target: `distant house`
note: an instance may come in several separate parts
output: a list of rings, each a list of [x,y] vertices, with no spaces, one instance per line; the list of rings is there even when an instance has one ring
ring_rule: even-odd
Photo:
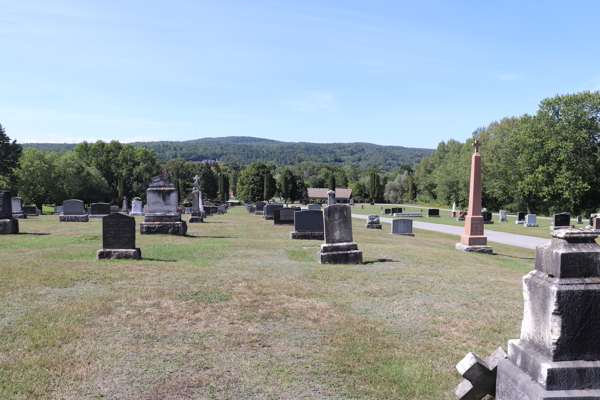
[[[308,196],[310,202],[318,202],[321,200],[326,202],[328,198],[327,192],[330,190],[327,188],[308,188]],[[352,195],[352,189],[340,188],[336,188],[336,199],[337,203],[348,203]]]

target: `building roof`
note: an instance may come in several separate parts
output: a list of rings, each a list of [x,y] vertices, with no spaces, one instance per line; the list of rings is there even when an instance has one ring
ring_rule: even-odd
[[[311,198],[324,199],[328,198],[327,192],[330,190],[327,188],[308,188],[308,197]],[[336,191],[336,199],[349,199],[352,194],[352,189],[340,188],[336,188],[335,193]]]

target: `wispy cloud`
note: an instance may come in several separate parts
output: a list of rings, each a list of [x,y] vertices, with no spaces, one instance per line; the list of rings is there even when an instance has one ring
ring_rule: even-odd
[[[328,91],[313,91],[309,92],[305,92],[298,96],[297,97],[280,101],[280,103],[289,107],[294,110],[301,112],[311,112],[323,110],[333,112],[337,111],[337,107],[334,94]]]

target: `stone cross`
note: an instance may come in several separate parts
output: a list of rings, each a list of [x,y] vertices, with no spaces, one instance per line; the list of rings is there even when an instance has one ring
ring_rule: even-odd
[[[458,363],[456,367],[459,373],[465,378],[455,389],[456,396],[461,400],[480,400],[488,395],[495,396],[496,388],[497,366],[499,361],[507,357],[506,353],[500,346],[493,354],[486,359],[482,360],[474,354],[470,352],[462,361]]]
[[[479,153],[479,147],[481,146],[481,142],[480,144],[479,140],[476,140],[476,141],[472,143],[472,147],[473,145],[476,149],[476,153]]]

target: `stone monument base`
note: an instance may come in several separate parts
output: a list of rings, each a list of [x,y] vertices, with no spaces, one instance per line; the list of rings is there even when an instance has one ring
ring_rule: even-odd
[[[110,214],[89,214],[89,217],[92,218],[102,218]]]
[[[380,224],[367,224],[369,223],[365,224],[365,228],[370,229],[382,229],[382,225]]]
[[[21,212],[22,213],[12,213],[12,217],[15,218],[22,219],[26,219],[27,217],[27,215],[26,214]]]
[[[456,249],[458,250],[470,252],[474,252],[487,254],[491,254],[493,253],[492,246],[484,245],[466,245],[462,243],[456,243]]]
[[[140,234],[161,234],[180,235],[182,236],[186,234],[187,230],[187,224],[183,221],[177,221],[175,222],[145,222],[140,224]]]
[[[456,218],[457,221],[465,221],[465,218]]]
[[[515,224],[525,224],[525,221],[515,221]]]
[[[192,211],[190,218],[188,219],[188,223],[201,223],[203,222],[203,218],[202,213],[201,211]]]
[[[388,233],[392,235],[409,236],[413,236],[414,238],[415,234],[413,233]]]
[[[500,223],[507,222],[509,222],[508,219],[503,219],[499,220]]]
[[[141,251],[138,247],[134,249],[101,249],[97,251],[96,258],[97,260],[114,259],[136,259],[136,260],[141,258]]]
[[[89,220],[89,215],[85,214],[83,215],[60,215],[59,217],[59,221],[62,222],[88,222]]]
[[[524,225],[523,223],[524,227],[539,227],[539,225],[537,224],[530,224],[524,223]]]
[[[322,231],[293,231],[291,232],[290,233],[290,239],[309,240],[318,240],[323,241],[324,239],[324,232]]]
[[[269,216],[267,215],[263,215],[264,219],[267,220],[273,220],[274,218],[274,216],[273,215]]]
[[[129,215],[132,216],[143,216],[144,214],[140,212],[130,212]]]
[[[265,213],[262,211],[256,211],[255,210],[254,215],[262,215]]]
[[[321,247],[321,251],[317,252],[317,261],[321,264],[363,264],[363,256],[362,251],[358,250],[356,243],[352,242],[350,243],[322,244]]]
[[[0,219],[0,235],[5,234],[18,234],[19,232],[19,224],[17,219],[13,218],[9,218],[7,219]]]

